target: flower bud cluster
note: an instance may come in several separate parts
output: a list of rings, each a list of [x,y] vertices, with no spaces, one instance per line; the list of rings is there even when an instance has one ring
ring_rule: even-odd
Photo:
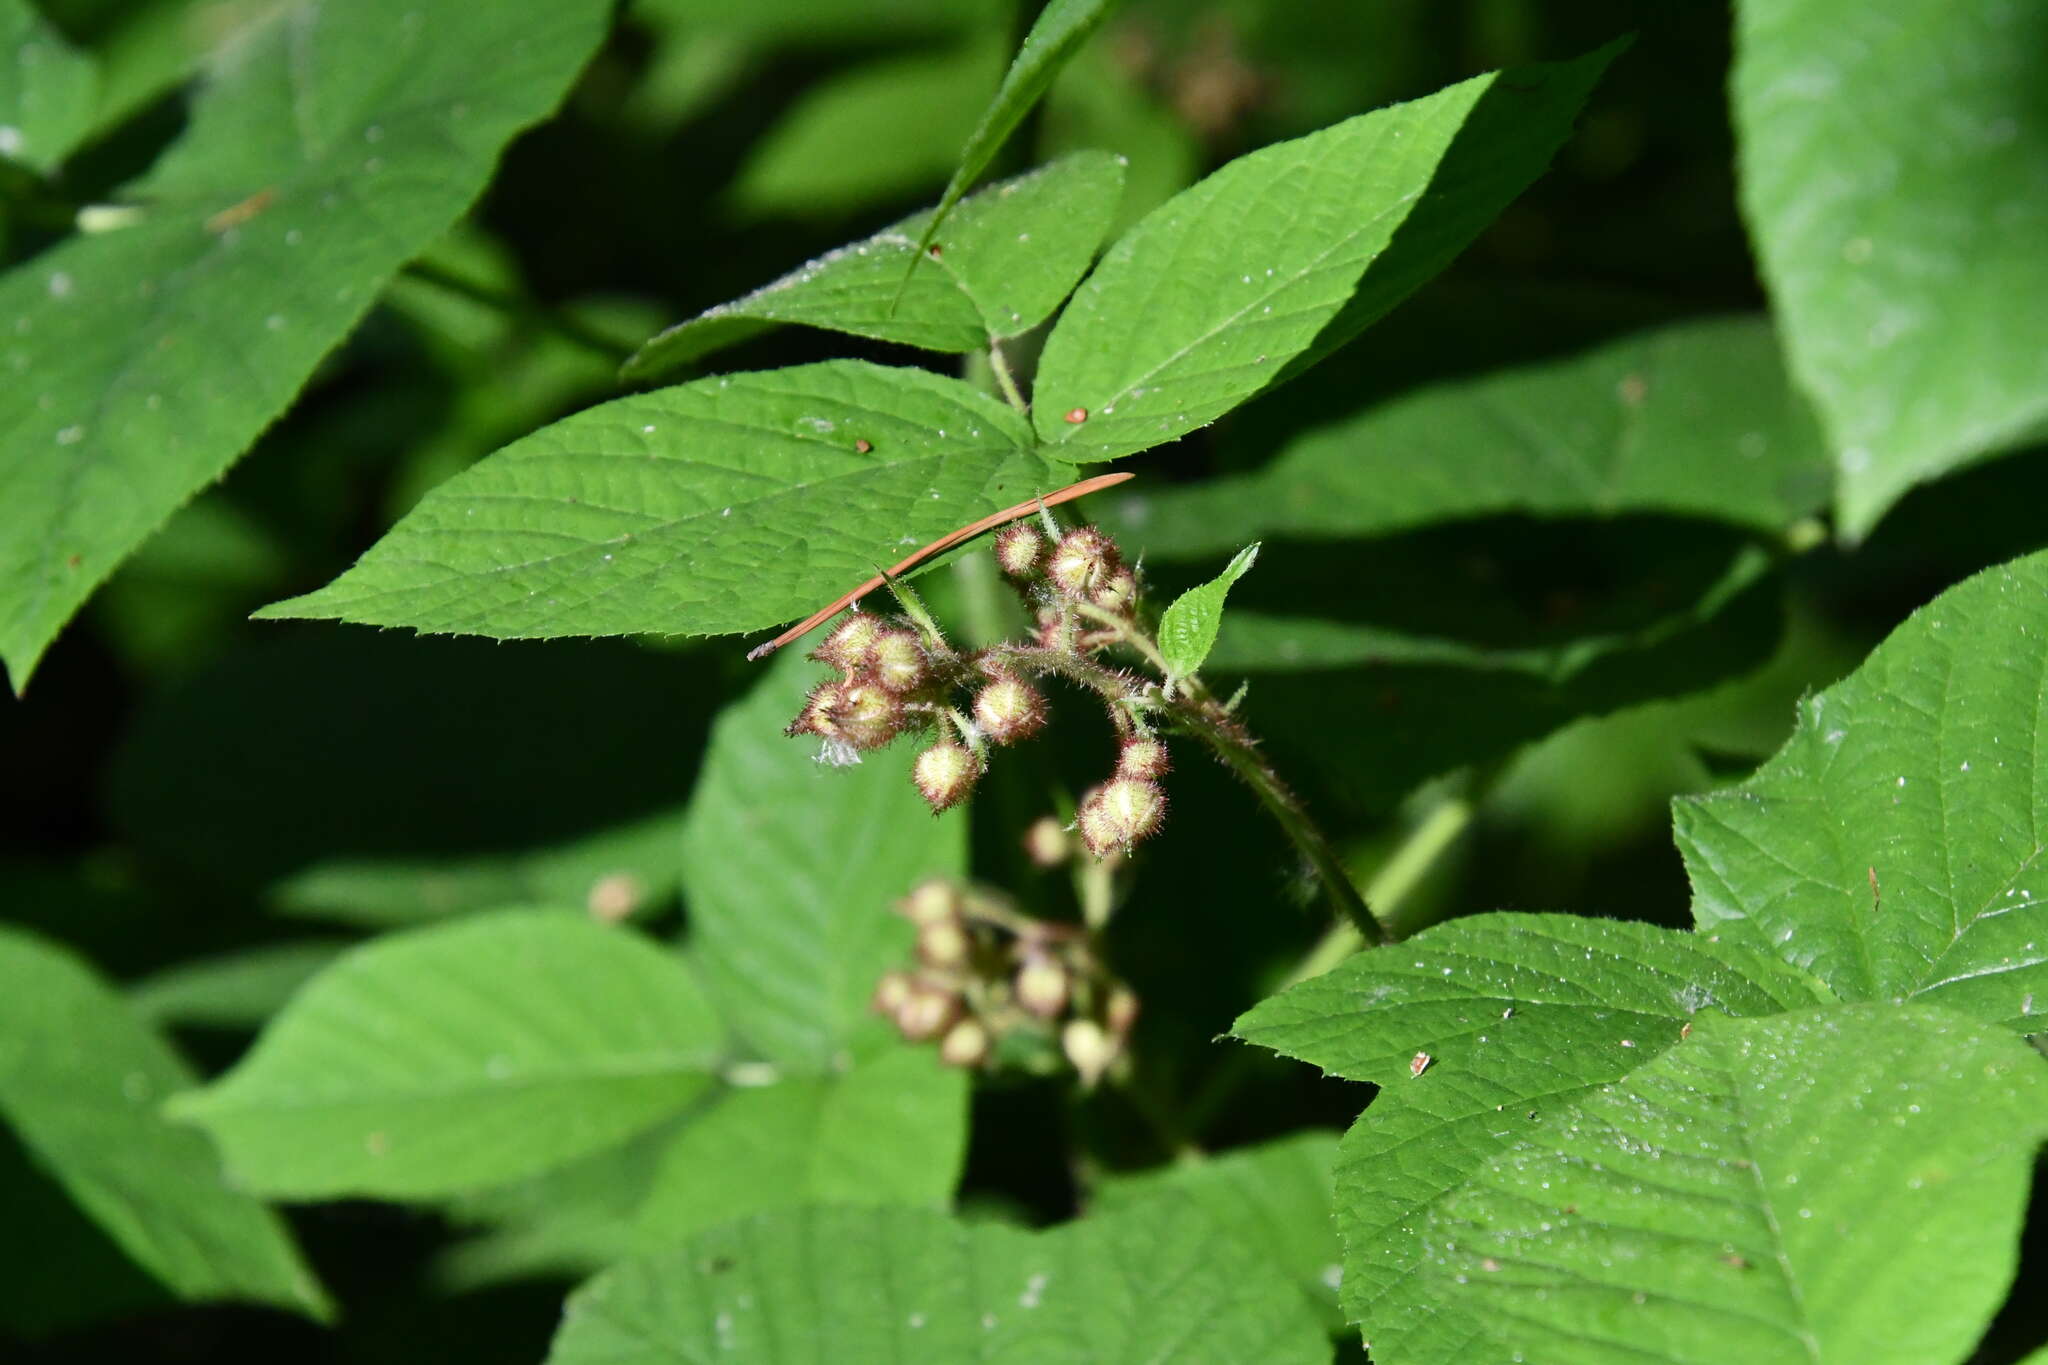
[[[1124,745],[1112,778],[1085,794],[1077,813],[1078,843],[1099,858],[1127,851],[1159,828],[1167,806],[1159,780],[1169,768],[1164,745],[1144,730],[1142,680],[1089,657],[1135,638],[1140,581],[1112,539],[1098,527],[1082,526],[1060,533],[1047,517],[1009,523],[994,538],[995,558],[1039,619],[1030,639],[963,654],[947,647],[912,596],[904,604],[924,626],[856,610],[841,618],[811,656],[838,671],[813,689],[788,733],[822,739],[824,760],[848,764],[910,732],[926,740],[911,766],[915,786],[936,815],[968,799],[986,770],[991,750],[1039,735],[1049,721],[1049,704],[1036,679],[1053,672],[1101,694]],[[1057,862],[1066,853],[1040,838],[1033,857]]]
[[[1124,1052],[1138,1012],[1133,992],[1108,977],[1089,951],[1085,935],[1070,927],[1023,917],[986,893],[937,879],[922,883],[895,907],[916,929],[916,965],[886,972],[877,983],[870,1005],[909,1042],[935,1042],[942,1063],[975,1070],[1003,1061],[1042,1072],[1063,1056],[1091,1087]]]

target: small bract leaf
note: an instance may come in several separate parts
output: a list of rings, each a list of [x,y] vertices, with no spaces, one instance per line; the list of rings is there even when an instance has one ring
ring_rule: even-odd
[[[2048,257],[2038,247],[2048,234],[2048,113],[2040,101],[2048,39],[2048,8],[1917,0],[1874,7],[1847,0],[1747,0],[1737,7],[1737,54],[1732,90],[1743,207],[1795,371],[1828,428],[1839,473],[1836,508],[1842,535],[1860,539],[1908,488],[2041,432],[2048,404]]]
[[[2037,830],[2048,826],[2048,755],[2040,700],[2048,690],[2048,552],[1979,573],[1913,614],[1847,680],[1802,702],[1797,730],[1779,754],[1739,787],[1675,803],[1674,826],[1694,889],[1693,914],[1701,930],[1749,942],[1813,973],[1846,1000],[1913,1000],[1939,1004],[2032,1033],[2048,1006],[2048,891]]]
[[[605,926],[578,912],[521,910],[482,914],[446,925],[390,935],[350,952],[301,991],[225,1078],[175,1102],[174,1113],[213,1134],[237,1183],[282,1197],[317,1198],[356,1194],[415,1198],[473,1190],[534,1174],[622,1141],[678,1110],[706,1087],[722,1049],[722,1031],[704,995],[679,959],[627,929]]]
[[[0,927],[0,1117],[39,1163],[135,1264],[182,1299],[243,1299],[325,1316],[326,1298],[297,1253],[281,1220],[254,1199],[223,1184],[216,1155],[204,1137],[162,1119],[162,1101],[194,1084],[193,1073],[160,1038],[143,1025],[125,1000],[70,953],[19,930]]]
[[[1183,593],[1163,612],[1158,629],[1158,645],[1167,663],[1171,680],[1180,680],[1200,670],[1215,642],[1229,589],[1255,562],[1260,546],[1257,542],[1241,549],[1217,577]]]
[[[322,590],[263,609],[262,617],[317,617],[509,638],[621,634],[701,635],[761,629],[799,617],[903,554],[994,508],[1061,487],[1071,477],[1035,452],[1027,424],[1009,408],[958,381],[917,370],[838,361],[708,379],[601,404],[516,441],[434,490],[351,569]]]
[[[1613,48],[1559,66],[1490,74],[1242,156],[1155,210],[1116,243],[1069,304],[1046,343],[1033,398],[1040,439],[1074,462],[1105,460],[1159,445],[1206,424],[1274,382],[1293,357],[1352,335],[1441,268],[1544,167]],[[1511,137],[1462,139],[1468,119]],[[1086,422],[1064,424],[1061,413],[1086,411]]]
[[[919,254],[929,247],[955,205],[986,168],[1009,135],[1044,94],[1064,64],[1103,21],[1116,0],[1049,0],[1033,23],[995,95],[961,153],[959,163],[931,217],[916,242]]]
[[[1117,1214],[1090,1217],[1037,1234],[990,1222],[967,1223],[916,1210],[820,1208],[766,1214],[613,1267],[570,1297],[548,1365],[664,1365],[677,1360],[735,1359],[763,1365],[831,1360],[837,1365],[914,1361],[1118,1362],[1173,1361],[1177,1365],[1323,1365],[1331,1350],[1314,1310],[1277,1270],[1251,1254],[1187,1200],[1159,1199]]]
[[[1965,1359],[2010,1285],[2036,1148],[2048,1134],[2048,1081],[2038,1055],[2021,1040],[1942,1009],[1868,1004],[1741,1021],[1703,1015],[1689,1039],[1616,1084],[1584,1096],[1487,1161],[1463,1190],[1432,1212],[1422,1228],[1428,1268],[1457,1318],[1480,1325],[1530,1365],[1715,1365],[1738,1360],[1756,1365],[1913,1365]]]
[[[1080,278],[1113,218],[1124,171],[1115,156],[1084,151],[987,189],[965,200],[946,228],[941,256],[917,255],[914,243],[933,213],[915,214],[857,243],[840,248],[769,285],[660,333],[627,361],[620,374],[630,382],[663,378],[725,346],[738,343],[781,323],[799,323],[941,351],[969,352],[1031,329],[1046,318]]]
[[[10,454],[0,465],[0,654],[18,691],[61,626],[100,582],[183,502],[220,475],[284,409],[319,362],[370,308],[385,280],[448,228],[480,190],[508,139],[551,109],[605,30],[611,7],[600,0],[569,0],[529,12],[463,0],[356,0],[353,4],[288,6],[237,42],[195,101],[185,131],[149,174],[122,191],[139,212],[131,226],[73,236],[0,278],[0,443]]]

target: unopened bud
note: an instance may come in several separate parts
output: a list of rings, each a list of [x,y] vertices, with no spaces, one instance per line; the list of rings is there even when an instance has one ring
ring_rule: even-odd
[[[896,909],[914,924],[921,926],[954,919],[960,914],[962,902],[958,887],[943,878],[932,878],[921,882],[901,901],[897,903]]]
[[[1055,817],[1044,816],[1033,822],[1025,833],[1023,841],[1027,856],[1039,868],[1053,868],[1064,862],[1071,852],[1071,843],[1065,830]]]
[[[830,741],[841,741],[857,749],[871,749],[885,745],[901,731],[905,718],[902,702],[873,680],[865,677],[849,680],[827,680],[814,688],[797,720],[789,727],[789,734],[811,733]]]
[[[899,971],[886,972],[878,981],[870,1001],[871,1010],[877,1014],[894,1017],[912,994],[912,978],[906,973]]]
[[[1083,600],[1114,578],[1122,566],[1119,554],[1108,536],[1097,528],[1084,526],[1067,533],[1053,550],[1047,564],[1047,575],[1057,590],[1070,598]]]
[[[1069,995],[1069,976],[1066,968],[1055,959],[1041,955],[1033,955],[1027,959],[1014,975],[1013,988],[1017,1003],[1028,1012],[1041,1019],[1051,1020],[1064,1012]]]
[[[1126,610],[1137,597],[1137,583],[1134,573],[1127,567],[1116,569],[1093,593],[1091,599],[1096,606],[1107,611],[1118,612]]]
[[[944,1064],[962,1068],[978,1068],[987,1058],[990,1051],[990,1039],[987,1028],[977,1020],[969,1018],[956,1023],[946,1033],[940,1044],[939,1057]]]
[[[995,541],[995,552],[998,564],[1004,573],[1017,578],[1028,578],[1037,572],[1045,543],[1036,527],[1027,522],[1015,522],[998,531]]]
[[[1068,1023],[1061,1032],[1061,1044],[1064,1054],[1080,1075],[1084,1086],[1093,1087],[1119,1054],[1120,1046],[1098,1023],[1090,1019],[1076,1019]]]
[[[942,970],[954,969],[967,964],[971,951],[971,940],[963,923],[956,919],[942,919],[925,924],[919,930],[917,938],[917,952],[921,961],[931,968]]]
[[[922,645],[911,631],[899,629],[885,629],[877,634],[871,646],[870,663],[873,677],[888,691],[899,694],[911,691],[924,681],[928,672],[928,661]]]
[[[1045,724],[1047,709],[1043,695],[1033,685],[1013,676],[999,676],[981,689],[974,701],[974,718],[983,733],[994,743],[1006,744],[1035,734]]]
[[[1135,737],[1124,741],[1120,751],[1117,766],[1118,777],[1153,780],[1163,777],[1170,769],[1170,757],[1163,741],[1150,737]]]
[[[1127,1037],[1137,1020],[1140,1008],[1138,997],[1128,987],[1116,986],[1109,991],[1104,1006],[1104,1020],[1111,1033],[1120,1039]]]
[[[960,1000],[956,993],[926,982],[913,982],[908,997],[896,1011],[895,1020],[899,1033],[908,1041],[919,1042],[938,1037],[952,1025],[960,1014]]]
[[[1078,813],[1078,828],[1089,851],[1099,858],[1137,842],[1156,832],[1163,820],[1166,802],[1164,794],[1157,784],[1145,779],[1119,777],[1093,790],[1084,798]]]
[[[812,652],[811,658],[850,673],[857,671],[868,662],[876,639],[884,631],[880,621],[871,614],[854,612],[843,619]]]
[[[913,779],[919,791],[936,815],[962,801],[970,794],[980,774],[980,766],[971,751],[954,741],[944,739],[919,753],[913,765]]]

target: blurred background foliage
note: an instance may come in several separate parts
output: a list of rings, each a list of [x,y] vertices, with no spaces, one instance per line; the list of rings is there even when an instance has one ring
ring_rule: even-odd
[[[673,926],[681,916],[675,832],[713,715],[755,677],[732,641],[493,643],[245,620],[253,607],[330,581],[426,490],[513,436],[609,395],[618,359],[647,336],[933,200],[1033,7],[986,0],[632,0],[558,117],[519,139],[470,218],[401,279],[249,457],[146,544],[55,646],[24,698],[0,704],[0,879],[8,914],[83,951],[167,1023],[204,1070],[224,1065],[281,997],[340,946],[376,929],[513,901],[558,901]],[[1229,625],[1214,670],[1248,663],[1250,715],[1370,878],[1408,832],[1449,809],[1445,851],[1399,908],[1404,926],[1480,909],[1570,909],[1685,924],[1689,893],[1668,831],[1668,799],[1741,777],[1790,733],[1795,698],[1840,676],[1909,611],[1969,572],[2048,543],[2048,459],[2021,453],[1914,492],[1855,548],[1772,545],[1727,524],[1649,512],[1590,522],[1495,514],[1339,541],[1275,537],[1232,603],[1250,616]],[[1140,540],[1148,515],[1206,479],[1258,471],[1303,441],[1393,398],[1571,356],[1643,328],[1765,307],[1737,207],[1726,86],[1731,18],[1725,5],[1503,0],[1131,0],[1056,85],[998,170],[1093,146],[1128,157],[1127,222],[1235,154],[1491,68],[1568,57],[1633,31],[1555,166],[1444,275],[1302,381],[1134,464],[1141,481],[1096,514]],[[12,1149],[0,1152],[0,1337],[7,1360],[215,1360],[257,1351],[316,1361],[538,1359],[578,1252],[476,1254],[464,1226],[519,1230],[519,1211],[324,1204],[291,1213],[306,1250],[346,1314],[338,1332],[250,1308],[170,1308]],[[1174,912],[1119,917],[1114,964],[1148,1002],[1139,1044],[1154,1097],[1214,1147],[1349,1121],[1359,1090],[1238,1048],[1220,1073],[1212,1038],[1299,959],[1324,929],[1276,836],[1220,770],[1189,761],[1174,782],[1175,817],[1139,870],[1135,895]],[[0,244],[11,264],[49,243],[54,222],[145,167],[182,126],[182,87],[200,53],[268,7],[259,0],[44,0],[49,20],[105,63],[101,130],[54,184],[6,172]],[[989,1086],[977,1096],[962,1206],[987,1217],[1052,1222],[1075,1209],[1074,1135],[1111,1170],[1156,1163],[1162,1135],[1117,1091],[1071,1106],[1055,1084]],[[1074,914],[1071,888],[1025,862],[1018,841],[1053,775],[1075,788],[1096,778],[1104,735],[1060,726],[1041,761],[998,768],[974,816],[975,872],[1047,915]],[[851,353],[898,364],[946,362],[833,334],[784,327],[720,358],[726,368],[764,368]],[[1324,663],[1274,644],[1291,615],[1356,626]],[[1222,557],[1200,549],[1150,565],[1166,587],[1198,582]]]

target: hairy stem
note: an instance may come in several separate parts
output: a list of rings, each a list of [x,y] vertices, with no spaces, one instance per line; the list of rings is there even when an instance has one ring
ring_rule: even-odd
[[[992,339],[988,354],[991,368],[1002,396],[1019,413],[1028,412],[1028,405],[1015,380],[1000,342]]]

